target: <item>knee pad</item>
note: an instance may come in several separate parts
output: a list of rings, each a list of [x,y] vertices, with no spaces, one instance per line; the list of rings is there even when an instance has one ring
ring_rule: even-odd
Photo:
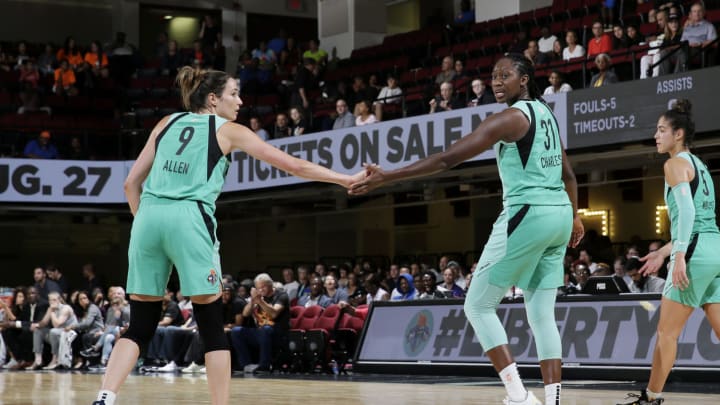
[[[208,304],[201,304],[193,303],[193,312],[198,326],[198,330],[204,346],[204,353],[220,350],[230,350],[230,346],[227,338],[224,332],[223,319],[223,313],[222,300],[219,298],[213,302]]]
[[[153,337],[159,321],[162,315],[162,301],[150,302],[137,301],[130,299],[130,322],[127,330],[121,337],[134,341],[139,347],[142,354],[147,345]]]

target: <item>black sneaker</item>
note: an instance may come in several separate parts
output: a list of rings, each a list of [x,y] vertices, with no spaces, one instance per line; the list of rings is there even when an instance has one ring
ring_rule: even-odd
[[[103,400],[98,400],[100,401],[95,401],[91,404],[94,405],[106,405],[106,402]]]
[[[627,394],[626,399],[635,398],[633,401],[625,403],[619,403],[616,405],[660,405],[664,402],[664,398],[657,398],[653,400],[648,400],[647,393],[646,389],[643,389],[640,394],[640,395],[632,393]]]

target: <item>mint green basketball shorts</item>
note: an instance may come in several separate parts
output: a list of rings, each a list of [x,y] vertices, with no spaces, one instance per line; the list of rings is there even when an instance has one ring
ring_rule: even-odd
[[[475,274],[479,275],[489,271],[489,283],[501,287],[515,286],[529,290],[556,288],[563,285],[563,261],[572,230],[573,214],[571,205],[515,205],[505,207],[494,224],[491,234],[478,263]]]
[[[143,198],[133,223],[128,254],[129,266],[127,285],[127,293],[157,296],[163,296],[167,285],[173,264],[177,271],[183,295],[188,296],[215,294],[221,291],[221,271],[219,253],[219,242],[216,236],[216,222],[206,206],[197,201],[153,198]]]
[[[686,253],[686,270],[689,281],[688,287],[683,291],[673,285],[672,276],[674,265],[674,259],[670,261],[668,274],[662,296],[682,304],[692,307],[699,307],[711,303],[720,303],[720,256],[717,252],[720,247],[720,234],[713,233],[694,234]]]

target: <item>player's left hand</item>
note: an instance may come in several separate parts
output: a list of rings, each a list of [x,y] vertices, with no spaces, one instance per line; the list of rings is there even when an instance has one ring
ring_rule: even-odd
[[[687,275],[686,267],[686,263],[684,255],[676,254],[674,261],[674,265],[672,271],[672,281],[674,286],[678,288],[682,291],[689,287],[689,279]]]
[[[578,215],[576,215],[573,220],[573,224],[570,241],[569,242],[569,246],[574,248],[578,245],[584,236],[584,227],[582,221]]]

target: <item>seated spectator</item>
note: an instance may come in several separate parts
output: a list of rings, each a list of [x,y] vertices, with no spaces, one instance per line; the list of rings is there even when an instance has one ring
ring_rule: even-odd
[[[548,58],[548,62],[558,62],[563,60],[563,50],[564,46],[561,40],[557,39],[553,44],[553,46],[551,52],[547,53]]]
[[[704,19],[705,13],[705,8],[701,2],[696,2],[691,7],[689,16],[683,29],[681,41],[689,41],[690,53],[688,59],[691,59],[718,37],[714,25]]]
[[[130,319],[130,308],[129,304],[124,297],[124,290],[120,287],[115,287],[115,292],[110,298],[110,305],[106,312],[105,321],[105,325],[102,333],[95,343],[80,353],[82,357],[91,358],[95,358],[100,357],[100,363],[99,368],[104,368],[110,356],[114,344],[117,340],[128,327]]]
[[[456,73],[454,69],[454,61],[451,56],[447,56],[443,58],[441,66],[441,70],[436,77],[435,82],[437,85],[441,85],[446,82],[451,82],[455,77]]]
[[[599,54],[604,53],[608,53],[613,50],[612,44],[612,40],[609,35],[605,34],[604,31],[603,24],[599,21],[595,21],[592,26],[592,30],[593,36],[588,42],[587,51],[587,55],[589,59]]]
[[[324,284],[325,290],[325,295],[330,299],[330,304],[337,304],[342,301],[347,302],[348,298],[347,294],[345,290],[340,288],[339,287],[336,277],[332,274],[328,274],[325,278]]]
[[[61,95],[65,94],[69,96],[74,96],[78,94],[78,91],[76,85],[76,77],[74,72],[70,67],[67,60],[63,59],[60,63],[60,67],[56,69],[54,74],[55,80],[52,90],[55,94]]]
[[[221,299],[222,299],[223,315],[223,323],[225,332],[230,332],[235,326],[252,326],[250,318],[243,317],[243,311],[247,303],[246,299],[237,295],[231,284],[224,284]]]
[[[608,85],[613,83],[617,83],[618,79],[614,72],[610,68],[611,63],[611,59],[609,55],[605,53],[600,53],[595,58],[595,64],[598,70],[598,73],[594,74],[590,80],[589,87],[600,87]]]
[[[540,65],[548,63],[548,58],[546,54],[539,52],[538,43],[534,40],[529,40],[528,43],[528,48],[524,50],[525,57],[532,61],[534,65]]]
[[[369,98],[369,93],[366,84],[362,76],[356,76],[353,80],[351,87],[347,89],[346,100],[348,103],[348,105],[352,107],[355,114],[357,114],[356,107],[360,101],[365,100]]]
[[[162,300],[162,315],[158,324],[154,335],[147,349],[146,359],[156,364],[168,363],[169,359],[164,348],[164,341],[168,330],[180,327],[185,321],[177,304],[174,300],[174,294],[167,288]]]
[[[564,82],[564,77],[562,73],[556,70],[553,70],[548,79],[550,86],[547,87],[542,95],[548,95],[572,91],[572,87],[568,84]]]
[[[639,270],[642,266],[642,263],[636,257],[628,260],[625,266],[625,272],[633,281],[629,286],[631,293],[662,293],[665,285],[665,280],[651,275],[649,276],[642,275]]]
[[[22,287],[19,287],[14,289],[11,304],[7,305],[4,300],[0,300],[0,309],[5,315],[4,321],[0,326],[2,333],[2,338],[5,343],[10,361],[1,367],[5,369],[16,370],[21,370],[32,365],[33,356],[32,351],[33,334],[30,330],[30,322],[36,322],[44,317],[44,312],[48,306],[42,307],[38,306],[36,290],[32,287],[28,290]],[[32,291],[32,298],[29,297],[28,291]],[[30,319],[33,314],[35,319]]]
[[[347,128],[355,126],[355,118],[353,114],[348,110],[348,105],[345,100],[340,98],[336,102],[336,108],[337,116],[334,121],[332,129],[335,130],[336,129]]]
[[[100,42],[96,40],[91,43],[90,50],[85,55],[84,60],[86,67],[95,79],[99,77],[105,78],[109,77],[109,72],[108,68],[109,64],[106,53],[102,49]]]
[[[27,48],[27,43],[24,41],[20,41],[17,46],[17,55],[15,55],[15,69],[20,69],[24,64],[27,60],[32,59],[28,53]]]
[[[373,100],[377,99],[379,94],[383,87],[379,85],[378,80],[378,75],[373,73],[368,78],[367,86],[365,95],[366,95],[365,99]]]
[[[232,344],[237,355],[238,365],[243,369],[254,361],[251,353],[258,353],[258,366],[253,372],[261,373],[271,371],[272,353],[286,341],[290,322],[289,300],[286,292],[276,291],[273,287],[273,281],[267,273],[257,275],[254,281],[255,286],[251,291],[251,301],[243,310],[243,317],[254,317],[256,328],[238,327],[233,328],[231,332]]]
[[[626,28],[627,46],[630,47],[638,45],[645,40],[640,37],[639,32],[636,26],[629,24]]]
[[[437,286],[437,289],[444,293],[447,297],[454,298],[460,298],[465,296],[463,289],[455,283],[456,276],[454,270],[450,268],[446,268],[442,273],[443,279],[443,283]]]
[[[443,299],[447,297],[443,292],[437,289],[437,280],[434,274],[430,272],[422,273],[422,281],[424,285],[424,291],[416,298],[421,299]]]
[[[539,52],[545,54],[547,54],[553,51],[553,47],[555,42],[558,38],[550,32],[549,26],[545,25],[541,27],[541,37],[537,40]]]
[[[462,267],[457,261],[452,260],[448,262],[447,267],[452,270],[455,278],[455,282],[458,286],[464,290],[466,290],[465,278]]]
[[[81,343],[81,350],[86,350],[94,346],[103,333],[104,327],[104,321],[100,310],[95,304],[90,301],[89,293],[85,291],[80,291],[77,295],[77,301],[81,310],[78,321],[73,325],[68,326],[65,330],[75,330],[79,335],[79,340]],[[85,365],[85,361],[81,359],[73,365],[73,369],[80,369]]]
[[[396,301],[412,300],[416,298],[417,292],[414,285],[414,281],[412,276],[408,273],[400,274],[400,276],[396,288],[392,291],[391,296],[391,300]]]
[[[52,360],[44,369],[49,370],[53,370],[59,366],[59,359],[58,357],[61,334],[69,327],[73,326],[77,321],[76,315],[70,305],[65,304],[58,292],[51,292],[48,296],[48,301],[49,307],[43,318],[38,322],[32,324],[31,329],[33,332],[33,351],[35,355],[35,360],[32,367],[35,370],[42,368],[43,343],[50,343],[52,352]]]
[[[625,32],[625,31],[620,23],[614,23],[613,26],[612,47],[616,50],[621,49],[625,49],[629,47],[629,41]]]
[[[22,103],[22,105],[17,109],[17,114],[23,114],[27,112],[43,111],[49,115],[52,113],[52,109],[48,106],[41,105],[39,82],[40,78],[40,73],[37,68],[32,59],[27,59],[20,70],[20,89],[19,97]]]
[[[467,107],[475,107],[480,105],[491,104],[496,102],[495,96],[489,88],[485,84],[481,79],[474,79],[471,84],[472,94],[473,92],[472,99],[468,103]]]
[[[319,277],[312,277],[310,284],[310,294],[304,295],[298,299],[297,306],[308,307],[318,305],[324,308],[332,304],[331,300],[328,296],[324,294],[324,289],[322,279]]]
[[[575,58],[581,57],[585,55],[585,50],[582,46],[578,44],[578,40],[576,32],[572,30],[568,30],[566,34],[566,40],[567,46],[563,50],[563,60],[569,60]]]
[[[258,116],[252,116],[249,121],[249,125],[251,130],[262,139],[266,141],[270,139],[270,136],[266,130],[262,128],[260,120]]]
[[[614,272],[613,273],[616,279],[620,280],[628,286],[628,289],[633,280],[625,273],[625,267],[627,260],[623,255],[616,257],[614,261],[613,268]]]
[[[161,74],[165,76],[175,77],[180,67],[184,66],[185,62],[185,57],[179,52],[177,40],[172,40],[168,42],[167,51],[161,59]],[[235,69],[229,74],[234,74],[236,69]]]
[[[292,107],[289,112],[291,120],[290,124],[291,134],[293,136],[297,136],[302,135],[306,132],[306,128],[307,124],[299,107]]]
[[[462,60],[458,59],[454,61],[454,67],[455,75],[454,80],[456,80],[461,78],[468,77],[467,76],[464,70],[464,64]]]
[[[345,291],[348,298],[348,302],[355,306],[361,305],[366,302],[367,293],[364,288],[359,282],[357,274],[353,272],[348,272],[347,279],[347,284],[345,288]]]
[[[578,260],[586,264],[589,269],[591,274],[594,274],[595,271],[597,271],[598,265],[597,263],[593,261],[593,256],[587,248],[581,248],[578,253]]]
[[[211,61],[211,57],[206,52],[203,48],[203,44],[200,40],[196,40],[193,42],[193,46],[190,59],[189,64],[195,67],[206,68],[210,66]]]
[[[398,85],[397,79],[392,75],[387,75],[387,86],[383,87],[380,91],[375,102],[373,103],[375,115],[378,121],[382,121],[383,107],[386,104],[398,104],[402,102],[402,90]]]
[[[169,360],[166,365],[157,369],[157,372],[173,372],[177,371],[180,365],[186,364],[185,359],[187,353],[196,336],[198,336],[197,330],[197,323],[193,312],[191,312],[183,324],[175,328],[168,328],[165,333],[162,350],[164,351],[163,357]]]
[[[661,61],[659,75],[682,72],[686,70],[687,56],[683,50],[679,50],[683,33],[679,21],[679,17],[672,13],[668,18],[662,43],[662,48],[660,52],[660,58],[665,60]]]
[[[430,100],[429,104],[430,108],[429,112],[432,113],[439,112],[452,111],[451,110],[463,108],[463,102],[453,95],[453,83],[445,82],[440,85],[440,95]]]
[[[578,292],[582,293],[585,286],[587,282],[591,275],[590,270],[588,266],[585,262],[579,260],[574,262],[572,267],[573,269],[572,273],[575,279],[575,283],[573,284],[574,292]],[[572,291],[568,291],[569,294]]]
[[[362,126],[372,124],[377,122],[377,118],[370,111],[370,102],[366,100],[362,100],[357,103],[355,108],[356,112],[355,126]]]
[[[44,52],[38,57],[37,64],[39,69],[41,73],[45,75],[49,75],[53,74],[57,63],[56,55],[52,44],[49,43],[45,45]]]
[[[286,137],[291,136],[291,129],[288,123],[288,118],[287,114],[281,112],[277,114],[273,132],[273,139],[277,139]]]
[[[49,131],[46,130],[41,132],[37,139],[30,140],[25,146],[23,155],[28,158],[39,159],[58,159],[59,157],[57,148],[50,142],[51,135]]]
[[[75,41],[73,37],[67,37],[65,43],[64,47],[57,51],[56,56],[57,61],[61,63],[64,59],[68,62],[68,66],[72,69],[75,70],[81,67],[84,63],[83,56],[77,47]]]
[[[379,276],[375,273],[370,273],[365,276],[364,287],[367,292],[366,299],[366,304],[369,304],[374,301],[386,301],[390,299],[390,295],[387,291],[380,287],[380,280]]]
[[[251,54],[252,58],[257,59],[259,63],[259,68],[267,70],[273,70],[277,59],[276,55],[273,50],[268,48],[266,41],[260,41],[258,47],[253,50]]]
[[[33,272],[33,278],[35,282],[34,286],[38,295],[38,300],[47,304],[49,295],[52,292],[56,292],[62,294],[61,287],[54,281],[48,278],[45,269],[41,267],[36,267]]]
[[[295,279],[295,275],[292,267],[288,266],[282,269],[283,281],[283,289],[286,293],[290,299],[297,297],[297,291],[299,287],[299,283]]]
[[[304,60],[305,59],[309,58],[314,60],[316,64],[321,66],[325,66],[328,60],[328,56],[327,52],[319,48],[320,40],[318,39],[311,39],[308,43],[308,47],[309,49],[304,52],[302,56]]]

